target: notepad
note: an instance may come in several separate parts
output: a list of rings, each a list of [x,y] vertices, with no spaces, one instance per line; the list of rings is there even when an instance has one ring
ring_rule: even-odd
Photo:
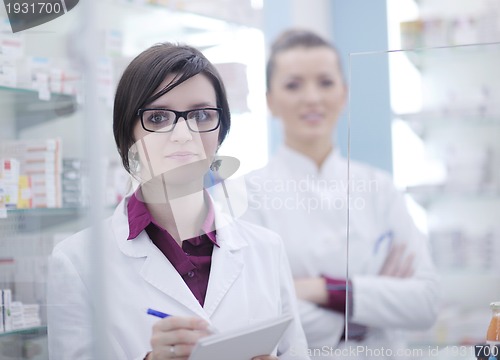
[[[193,349],[189,360],[204,360],[208,359],[227,360],[251,360],[254,356],[271,354],[278,344],[285,331],[292,321],[293,317],[291,314],[286,314],[279,317],[257,322],[243,327],[227,333],[220,333],[208,336],[199,340]]]

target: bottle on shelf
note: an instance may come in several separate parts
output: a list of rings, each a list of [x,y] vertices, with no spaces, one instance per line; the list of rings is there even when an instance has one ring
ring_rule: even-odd
[[[492,315],[488,329],[486,337],[486,341],[490,348],[489,355],[489,359],[497,359],[498,353],[499,348],[500,350],[500,302],[493,302],[489,305],[492,311]]]
[[[493,345],[500,345],[500,302],[493,302],[489,305],[492,311],[492,316],[487,332],[487,337],[486,339],[488,344]]]

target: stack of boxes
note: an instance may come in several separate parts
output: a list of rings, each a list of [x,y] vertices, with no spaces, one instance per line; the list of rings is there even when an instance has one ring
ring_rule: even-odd
[[[5,157],[1,159],[0,180],[0,195],[6,208],[48,208],[61,207],[62,203],[61,190],[61,172],[62,168],[61,149],[61,141],[57,139],[47,139],[45,140],[27,140],[10,142],[2,145],[1,153]]]
[[[401,39],[401,46],[405,49],[413,49],[455,45],[478,44],[494,43],[500,34],[500,22],[498,21],[500,13],[500,6],[496,0],[492,0],[484,3],[485,8],[482,12],[461,17],[447,17],[437,16],[402,22],[400,25]]]
[[[18,301],[12,301],[11,304],[11,325],[13,331],[22,329],[29,328],[37,327],[41,325],[41,320],[39,315],[39,311],[40,307],[39,304],[24,304]]]
[[[78,207],[83,207],[88,205],[88,196],[85,195],[85,183],[86,179],[84,166],[82,161],[84,160],[68,158],[62,160],[62,203],[63,207],[71,208]]]
[[[0,160],[0,203],[2,208],[16,208],[18,201],[19,177],[19,161],[13,158],[4,158]]]
[[[24,209],[31,208],[79,208],[88,206],[89,196],[87,186],[88,178],[85,160],[74,158],[68,158],[62,159],[61,145],[61,139],[46,139],[44,140],[31,140],[13,141],[0,145],[0,218],[6,217],[6,213],[2,216],[1,211],[10,208]],[[129,182],[129,176],[122,167],[120,162],[113,160],[106,159],[102,160],[103,172],[102,184],[105,190],[106,198],[104,203],[108,206],[114,206],[128,190]]]
[[[0,289],[0,295],[1,299],[0,304],[1,311],[0,312],[0,332],[12,331],[12,319],[11,312],[12,294],[10,289]]]
[[[0,292],[1,301],[0,302],[0,333],[19,330],[29,328],[37,327],[41,325],[40,310],[39,304],[24,304],[18,301],[12,301],[12,294],[10,289],[2,289]]]

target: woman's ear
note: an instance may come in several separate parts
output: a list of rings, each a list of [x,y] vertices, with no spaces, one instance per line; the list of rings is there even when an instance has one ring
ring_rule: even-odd
[[[130,147],[128,151],[128,157],[129,167],[130,169],[133,173],[138,172],[140,164],[140,160],[138,150],[136,143],[135,143],[130,146]]]
[[[128,155],[129,161],[134,160],[138,160],[138,153],[136,143],[135,143],[131,145],[128,150]]]

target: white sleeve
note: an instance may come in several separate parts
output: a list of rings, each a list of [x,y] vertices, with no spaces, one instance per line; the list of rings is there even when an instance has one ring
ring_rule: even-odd
[[[88,289],[76,268],[69,258],[61,251],[55,250],[49,260],[49,272],[47,288],[47,314],[49,359],[54,360],[65,360],[69,359],[80,360],[95,359],[95,340],[96,332],[92,326],[93,314],[91,290]],[[119,343],[111,334],[107,334],[108,355],[122,359],[128,358]],[[143,360],[147,353],[140,357],[136,360]]]
[[[91,315],[89,294],[80,276],[66,255],[59,251],[55,251],[49,260],[49,269],[47,295],[48,338],[49,356],[51,360],[79,359],[77,360],[92,359],[92,348]]]
[[[292,313],[294,317],[293,321],[286,331],[278,346],[278,358],[284,360],[302,360],[300,359],[306,360],[310,359],[308,355],[308,348],[306,339],[300,320],[292,275],[284,247],[280,237],[280,255],[278,272],[280,272],[280,276],[282,307],[282,313]]]
[[[407,251],[414,252],[414,275],[409,278],[398,278],[374,275],[353,277],[353,314],[352,321],[365,325],[384,328],[389,327],[394,327],[413,330],[429,328],[436,321],[439,296],[439,284],[431,258],[427,239],[416,227],[408,211],[402,194],[390,185],[383,194],[388,205],[382,216],[386,219],[388,228],[392,231],[396,242],[403,242],[407,244]]]

